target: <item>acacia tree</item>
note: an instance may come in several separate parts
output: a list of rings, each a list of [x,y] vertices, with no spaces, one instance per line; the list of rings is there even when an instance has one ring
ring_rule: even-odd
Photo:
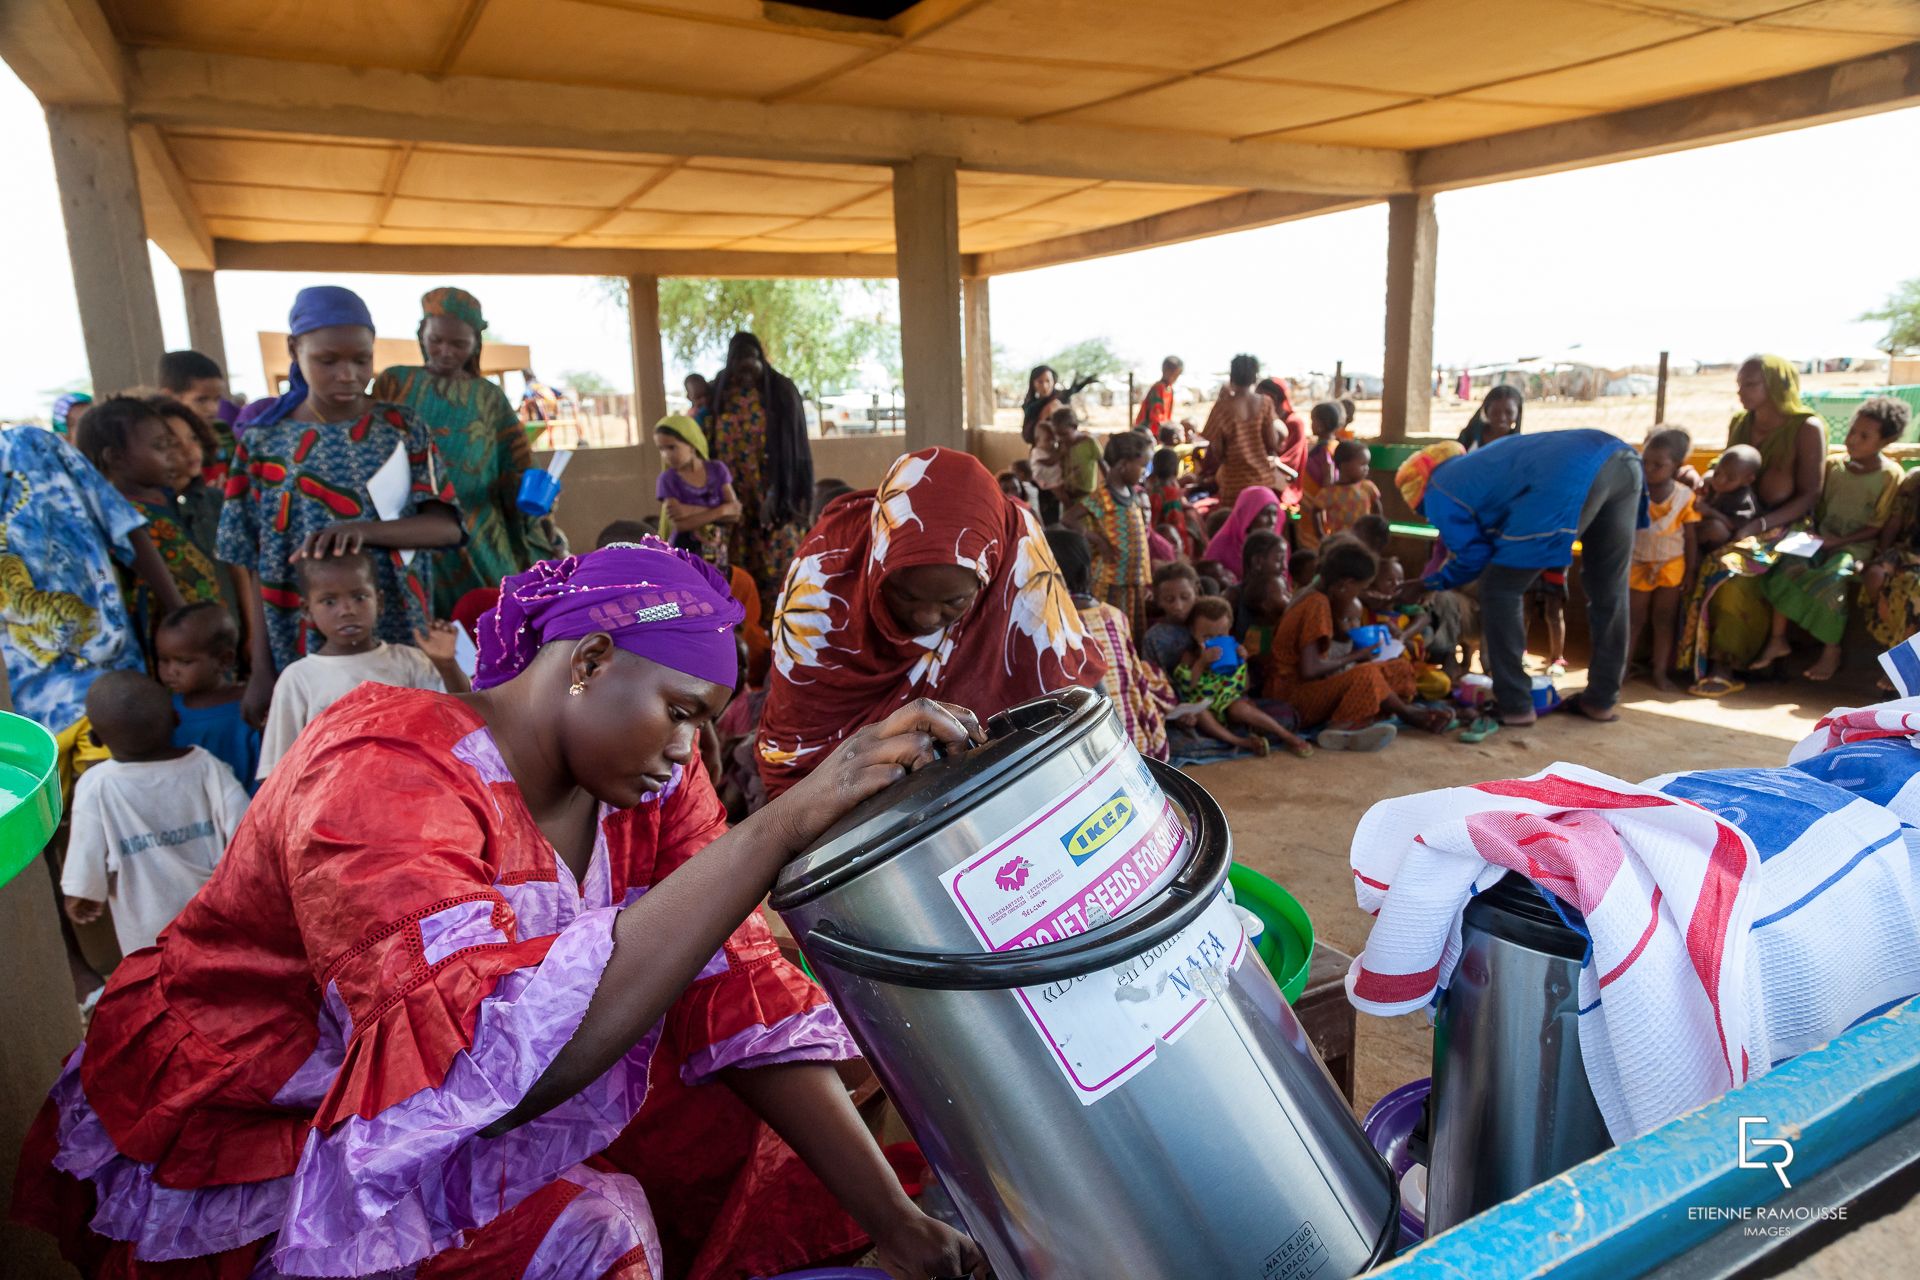
[[[1858,319],[1885,322],[1889,328],[1878,345],[1879,349],[1895,353],[1920,349],[1920,276],[1903,282],[1890,294],[1882,307],[1862,314]]]
[[[861,363],[873,360],[898,376],[898,327],[890,288],[881,282],[808,279],[705,279],[673,277],[661,280],[659,290],[660,322],[670,350],[680,363],[690,365],[724,350],[735,331],[750,330],[760,339],[773,366],[794,380],[804,394],[819,395],[842,389]],[[609,279],[606,292],[623,306],[627,303],[624,281]]]

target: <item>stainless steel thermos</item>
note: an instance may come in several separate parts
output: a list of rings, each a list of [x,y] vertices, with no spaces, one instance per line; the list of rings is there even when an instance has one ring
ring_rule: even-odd
[[[1609,1148],[1612,1143],[1586,1078],[1578,1036],[1578,978],[1587,944],[1576,909],[1548,898],[1527,879],[1511,872],[1469,903],[1462,917],[1462,950],[1450,985],[1439,1002],[1435,1022],[1433,1089],[1429,1101],[1428,1238]]]
[[[1077,688],[1028,703],[992,719],[988,744],[923,768],[851,814],[781,875],[772,898],[1001,1280],[1323,1280],[1355,1274],[1387,1256],[1397,1225],[1397,1186],[1366,1140],[1221,893],[1232,852],[1219,806],[1180,772],[1138,756],[1107,701]]]

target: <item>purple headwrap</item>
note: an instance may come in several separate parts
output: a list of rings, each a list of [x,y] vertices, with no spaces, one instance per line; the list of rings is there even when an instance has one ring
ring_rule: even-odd
[[[471,684],[481,690],[504,683],[525,668],[545,643],[606,632],[620,648],[686,674],[732,688],[737,680],[738,662],[733,632],[746,615],[724,580],[706,562],[650,536],[637,543],[616,543],[585,555],[536,563],[529,571],[504,579],[498,605],[478,620],[478,668]]]

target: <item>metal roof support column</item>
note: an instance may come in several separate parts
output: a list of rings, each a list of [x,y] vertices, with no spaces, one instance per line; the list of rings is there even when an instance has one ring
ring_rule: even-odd
[[[189,344],[192,349],[212,358],[224,372],[228,372],[222,325],[215,285],[215,273],[211,270],[193,270],[182,269],[180,273],[187,316]]]
[[[906,446],[909,451],[935,446],[966,450],[957,197],[957,161],[952,157],[922,156],[893,165],[893,199],[900,303]]]
[[[966,425],[972,428],[989,428],[994,425],[996,404],[994,389],[990,321],[989,281],[988,277],[967,277],[962,280],[966,407]]]
[[[1397,441],[1429,431],[1432,402],[1432,358],[1438,228],[1432,194],[1390,196],[1381,440]]]
[[[652,428],[667,412],[665,377],[659,314],[659,278],[652,275],[631,275],[627,277],[634,383],[632,402],[637,436],[643,446],[652,444]]]
[[[45,110],[67,236],[83,336],[96,397],[152,382],[157,372],[163,341],[128,123],[124,110],[116,106],[47,106]]]

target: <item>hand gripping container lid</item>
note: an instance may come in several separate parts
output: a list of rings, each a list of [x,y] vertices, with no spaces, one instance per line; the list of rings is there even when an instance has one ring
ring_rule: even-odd
[[[932,763],[850,814],[782,873],[771,897],[1001,1280],[1181,1280],[1198,1275],[1285,1280],[1352,1275],[1385,1257],[1396,1235],[1397,1192],[1220,891],[1231,861],[1231,837],[1217,803],[1177,769],[1139,758],[1111,706],[1095,692],[1074,688],[1015,708],[991,721],[989,743]]]

